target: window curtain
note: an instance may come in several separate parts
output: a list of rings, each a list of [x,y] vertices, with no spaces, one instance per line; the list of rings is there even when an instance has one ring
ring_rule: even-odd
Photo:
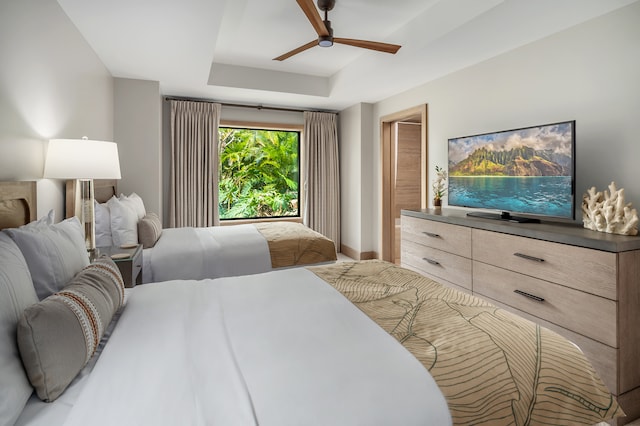
[[[333,240],[339,252],[340,246],[340,198],[337,123],[337,115],[332,113],[312,112],[304,112],[305,174],[305,185],[306,191],[304,219],[304,224]]]
[[[218,130],[220,118],[221,105],[216,103],[172,100],[171,105],[171,142],[170,227],[205,227],[219,224],[218,203]]]

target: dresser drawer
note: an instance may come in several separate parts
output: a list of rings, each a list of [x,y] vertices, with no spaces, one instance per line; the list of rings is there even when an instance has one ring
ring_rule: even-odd
[[[605,252],[562,244],[482,230],[472,229],[472,245],[473,259],[482,262],[538,278],[611,299],[617,300],[616,284],[617,280],[616,271],[617,258],[615,253]]]
[[[471,258],[471,228],[411,217],[403,215],[401,219],[402,235],[402,241],[410,241],[465,257]]]
[[[411,266],[419,272],[424,272],[427,276],[443,279],[468,290],[472,289],[471,284],[472,280],[471,275],[471,269],[472,263],[471,259],[459,256],[440,250],[418,244],[407,240],[403,240],[401,257],[402,263]]]
[[[475,294],[496,300],[504,304],[578,333],[608,345],[614,348],[618,348],[617,335],[617,303],[611,300],[546,281],[517,273],[479,262],[473,261],[473,290]],[[543,301],[535,300],[531,296],[543,299]]]

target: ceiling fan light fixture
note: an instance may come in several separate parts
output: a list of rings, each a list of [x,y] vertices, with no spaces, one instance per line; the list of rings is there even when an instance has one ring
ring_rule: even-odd
[[[382,52],[394,54],[402,47],[400,45],[378,42],[367,40],[360,40],[347,38],[333,37],[333,31],[331,23],[328,19],[328,11],[334,8],[336,0],[317,0],[318,9],[314,6],[314,0],[295,0],[298,4],[318,35],[317,41],[313,40],[301,46],[273,59],[275,60],[282,61],[317,45],[323,47],[332,47],[334,43]],[[318,10],[325,12],[323,20]]]
[[[318,45],[322,47],[331,47],[333,44],[333,38],[330,36],[320,36],[318,39]]]
[[[319,35],[318,40],[318,45],[322,47],[329,47],[333,46],[334,42],[333,37],[333,30],[331,26],[331,21],[327,20],[325,14],[325,20],[323,21],[325,25],[328,35]],[[325,13],[326,15],[326,10]]]

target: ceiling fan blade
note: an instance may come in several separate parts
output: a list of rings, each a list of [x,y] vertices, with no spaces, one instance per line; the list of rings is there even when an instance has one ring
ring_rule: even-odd
[[[290,57],[309,49],[313,47],[318,45],[317,39],[312,41],[304,45],[290,51],[280,56],[273,59],[273,60],[282,61],[289,58]]]
[[[297,0],[298,4],[305,14],[319,36],[330,36],[329,32],[323,20],[313,2],[313,0]]]
[[[388,53],[394,54],[402,47],[399,45],[392,44],[363,40],[351,39],[347,38],[343,38],[333,37],[333,42],[368,49]]]

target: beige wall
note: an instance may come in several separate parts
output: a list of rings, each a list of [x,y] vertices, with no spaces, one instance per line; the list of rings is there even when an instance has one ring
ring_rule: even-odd
[[[115,139],[118,143],[122,177],[118,185],[119,191],[126,194],[136,192],[144,201],[146,210],[158,214],[162,220],[162,203],[163,199],[162,182],[161,115],[161,99],[159,83],[151,81],[115,78],[115,113],[114,117]]]
[[[363,250],[379,250],[381,220],[379,198],[381,182],[379,124],[380,117],[424,103],[429,104],[429,171],[432,176],[436,165],[447,165],[447,138],[574,119],[577,131],[577,203],[581,203],[581,196],[592,185],[603,191],[612,180],[625,189],[628,201],[640,208],[640,142],[640,52],[637,44],[640,39],[640,2],[627,7],[470,67],[375,104],[373,114],[374,147],[372,161],[365,166],[370,169],[375,187],[372,203],[361,211],[363,216],[370,216],[374,238],[373,247],[363,246]],[[362,220],[349,212],[344,227]]]
[[[237,121],[261,123],[271,123],[297,125],[304,125],[303,111],[284,111],[264,109],[247,108],[243,108],[227,106],[223,106],[221,110],[221,120]]]
[[[370,230],[371,226],[369,211],[363,212],[363,209],[368,209],[372,202],[373,183],[371,173],[373,130],[372,114],[373,108],[372,104],[361,103],[339,112],[339,149],[341,193],[341,242],[346,254],[360,256],[364,252],[371,251],[372,243]]]
[[[21,0],[0,2],[0,117],[0,180],[38,180],[38,215],[42,216],[50,209],[55,209],[58,220],[63,218],[63,182],[42,179],[47,141],[52,138],[80,138],[84,136],[100,140],[113,140],[113,78],[56,2],[52,0]]]
[[[362,146],[362,104],[357,104],[339,113],[339,143],[341,214],[341,243],[345,248],[345,252],[349,249],[359,253],[362,246],[362,233],[361,224],[356,221],[347,222],[351,219],[361,217],[362,203],[362,178],[361,174],[362,166],[360,161]]]

